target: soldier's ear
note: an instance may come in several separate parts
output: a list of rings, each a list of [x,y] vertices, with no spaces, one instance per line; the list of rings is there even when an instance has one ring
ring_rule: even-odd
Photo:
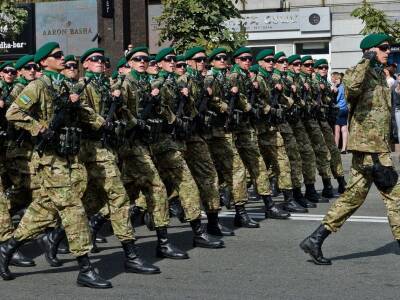
[[[47,67],[47,62],[46,64],[47,58],[43,58],[45,59],[40,60],[39,65],[44,68]]]

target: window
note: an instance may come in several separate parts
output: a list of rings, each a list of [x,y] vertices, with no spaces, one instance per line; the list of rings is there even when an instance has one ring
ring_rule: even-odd
[[[297,43],[295,45],[295,50],[296,54],[303,55],[325,54],[329,54],[329,42],[325,41],[327,42],[317,42]]]

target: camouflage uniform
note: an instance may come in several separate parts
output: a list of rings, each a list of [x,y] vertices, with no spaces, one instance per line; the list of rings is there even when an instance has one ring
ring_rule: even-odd
[[[331,157],[325,141],[324,136],[318,123],[315,117],[314,112],[316,105],[314,90],[312,87],[312,80],[311,75],[309,75],[301,72],[300,77],[304,86],[304,83],[308,83],[310,87],[310,91],[307,92],[305,98],[306,108],[305,106],[304,124],[312,144],[313,149],[316,157],[317,168],[319,172],[319,175],[323,178],[331,178],[330,163]]]
[[[131,138],[119,149],[119,153],[121,168],[122,180],[130,198],[131,202],[136,202],[137,206],[148,211],[152,215],[154,222],[156,228],[167,226],[169,222],[167,195],[166,189],[152,160],[150,149],[149,145],[140,137],[140,132],[133,128]],[[152,99],[146,97],[151,93],[151,87],[146,74],[142,75],[134,70],[124,78],[121,88],[122,95],[129,117],[129,122],[133,123],[137,123],[138,115],[142,118],[151,119],[155,109],[155,105],[146,103]],[[147,116],[144,116],[145,105],[152,105],[152,109]],[[144,199],[143,203],[137,201]],[[145,197],[140,197],[141,192]]]
[[[314,86],[317,91],[322,94],[321,97],[321,109],[325,109],[324,110],[325,117],[320,119],[319,122],[324,138],[326,144],[329,150],[331,158],[330,163],[331,171],[334,177],[344,176],[344,172],[339,149],[335,142],[332,128],[328,122],[326,118],[327,110],[329,105],[333,104],[329,102],[335,101],[331,92],[331,86],[329,82],[318,74],[316,74],[315,78],[315,82]],[[325,85],[325,89],[322,91],[319,85],[321,83]]]
[[[77,256],[85,255],[91,249],[90,234],[85,211],[81,201],[86,186],[87,180],[85,169],[78,161],[76,156],[70,155],[66,157],[58,155],[54,149],[57,145],[50,144],[45,150],[43,154],[38,160],[38,174],[41,183],[40,196],[31,203],[14,233],[14,238],[20,241],[33,238],[49,226],[53,224],[56,217],[60,216],[67,235],[71,253]],[[26,87],[7,111],[7,119],[16,126],[29,131],[33,137],[37,137],[42,126],[47,127],[54,114],[55,95],[60,94],[63,88],[61,84],[64,77],[60,74],[49,71],[44,71],[44,76],[40,79],[33,81]],[[80,122],[86,122],[96,128],[100,128],[101,122],[92,111],[83,106],[77,110]],[[31,116],[37,116],[36,120]]]
[[[229,85],[233,87],[238,87],[239,91],[240,106],[236,106],[243,111],[243,118],[239,122],[238,126],[233,128],[233,137],[235,145],[244,164],[249,173],[258,194],[262,196],[265,195],[271,195],[271,191],[267,174],[266,166],[260,153],[254,131],[251,126],[247,113],[249,102],[249,91],[253,89],[253,83],[248,73],[243,70],[237,65],[235,65],[232,70],[230,75],[228,77]]]
[[[301,188],[302,180],[302,162],[295,137],[292,129],[288,122],[286,122],[279,125],[279,130],[283,138],[290,163],[291,170],[292,188]],[[279,83],[282,84],[284,91],[278,99],[279,103],[284,106],[288,109],[292,106],[294,102],[290,95],[290,87],[284,82],[283,78],[284,74],[275,68],[272,77],[273,86]]]
[[[205,88],[211,88],[212,92],[208,107],[211,111],[215,112],[216,116],[213,120],[212,125],[211,132],[203,135],[208,145],[213,162],[218,173],[218,180],[221,190],[227,188],[231,197],[231,201],[236,205],[243,205],[247,202],[246,179],[246,174],[244,165],[233,142],[232,134],[225,129],[227,114],[223,107],[228,105],[229,100],[226,95],[229,93],[227,86],[226,70],[219,70],[214,68],[208,72],[204,82]]]
[[[115,235],[121,241],[128,241],[134,239],[134,235],[129,216],[129,199],[120,177],[121,175],[117,165],[117,157],[115,151],[106,145],[105,141],[101,141],[101,132],[97,131],[92,131],[88,128],[85,132],[79,157],[80,161],[85,165],[88,175],[88,183],[83,200],[86,209],[89,216],[95,214],[105,205],[109,208],[109,215]],[[86,72],[85,77],[92,79],[86,87],[81,97],[82,104],[89,106],[97,115],[100,119],[104,120],[110,108],[111,91],[107,80],[100,73]]]
[[[372,154],[376,153],[382,165],[389,166],[393,165],[390,155],[390,139],[391,101],[390,90],[385,79],[383,67],[364,58],[351,72],[346,73],[344,79],[346,98],[350,106],[349,133],[349,142],[348,147],[353,153],[351,176],[345,192],[337,199],[328,212],[322,222],[329,231],[337,231],[350,216],[362,205],[373,182],[371,170],[372,162]],[[392,232],[395,239],[400,240],[400,186],[398,182],[394,187],[381,193],[383,199],[387,208],[387,213]]]
[[[207,144],[200,135],[201,126],[199,122],[194,125],[195,129],[190,138],[186,140],[186,150],[184,154],[186,162],[196,183],[199,190],[202,203],[207,213],[218,212],[220,208],[220,201],[219,197],[217,172],[213,163]],[[178,79],[178,85],[182,85],[190,87],[190,94],[191,100],[186,108],[188,112],[196,123],[201,103],[204,99],[203,90],[204,86],[202,77],[199,72],[188,67],[187,72]]]
[[[296,95],[294,95],[296,101],[294,106],[297,110],[295,118],[290,124],[292,128],[298,147],[299,152],[302,160],[302,169],[304,181],[305,184],[314,184],[316,179],[315,177],[316,173],[316,159],[312,144],[310,140],[305,127],[301,118],[301,112],[304,111],[305,103],[301,97],[300,93],[302,89],[302,84],[300,79],[299,74],[295,74],[294,72],[288,71],[287,76],[288,83],[292,84],[296,86]]]
[[[160,71],[159,77],[152,82],[152,88],[157,88],[160,90],[161,106],[159,112],[164,121],[164,129],[156,143],[151,145],[151,150],[154,156],[154,162],[167,189],[168,198],[171,199],[179,197],[187,221],[193,221],[199,219],[201,215],[200,204],[200,196],[195,181],[192,176],[189,168],[184,158],[184,153],[187,149],[184,141],[174,139],[173,135],[174,129],[175,115],[172,111],[176,108],[180,93],[176,80],[176,74],[164,71]]]

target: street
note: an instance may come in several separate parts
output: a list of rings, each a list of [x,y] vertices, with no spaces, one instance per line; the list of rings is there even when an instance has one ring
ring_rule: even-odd
[[[169,231],[171,240],[189,253],[190,259],[181,261],[155,258],[156,232],[150,232],[143,226],[138,227],[136,232],[143,257],[161,268],[162,273],[158,275],[141,275],[125,273],[123,265],[123,253],[119,243],[115,237],[108,236],[108,243],[99,245],[101,252],[90,256],[102,276],[112,281],[114,288],[107,290],[97,290],[77,287],[75,282],[78,271],[77,263],[71,255],[59,255],[65,264],[60,268],[49,267],[37,246],[33,243],[25,246],[31,257],[35,257],[37,266],[32,268],[10,267],[17,277],[14,281],[0,281],[0,286],[2,299],[155,299],[399,299],[399,288],[400,252],[397,242],[394,241],[386,218],[385,207],[375,187],[372,188],[364,205],[344,226],[338,234],[333,234],[325,241],[323,249],[325,256],[332,259],[333,266],[318,266],[313,264],[308,256],[299,249],[299,243],[318,226],[319,222],[328,209],[330,204],[319,204],[317,208],[304,215],[294,214],[290,220],[263,220],[263,204],[259,202],[251,202],[248,208],[254,218],[259,219],[261,227],[257,229],[235,229],[236,236],[223,238],[227,248],[212,250],[192,247],[192,236],[189,224],[182,224],[174,218]],[[223,210],[221,221],[227,226],[232,227],[234,213]],[[350,164],[351,154],[343,155],[347,181]],[[319,177],[317,186],[319,190],[323,187]],[[398,157],[393,160],[398,164]],[[335,180],[332,185],[338,186]]]

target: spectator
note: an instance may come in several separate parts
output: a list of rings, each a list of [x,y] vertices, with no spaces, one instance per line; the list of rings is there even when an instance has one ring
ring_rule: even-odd
[[[394,69],[393,65],[391,65],[386,67],[385,66],[384,72],[386,77],[386,81],[387,81],[389,87],[392,88],[392,87],[395,82],[394,75],[395,71],[395,67]]]
[[[340,137],[342,141],[341,148],[341,153],[346,154],[347,143],[348,139],[348,108],[344,93],[344,86],[342,82],[342,77],[340,73],[334,72],[332,75],[332,84],[336,87],[337,91],[337,96],[336,103],[339,108],[339,112],[336,120],[335,129],[335,143],[339,148]]]
[[[395,118],[397,130],[397,138],[400,132],[400,80],[396,80],[391,89],[392,95],[392,105],[394,108],[395,114]],[[397,142],[400,143],[399,139],[399,137]]]
[[[131,44],[129,44],[127,48],[124,52],[124,56],[125,56],[133,49],[133,45]]]

